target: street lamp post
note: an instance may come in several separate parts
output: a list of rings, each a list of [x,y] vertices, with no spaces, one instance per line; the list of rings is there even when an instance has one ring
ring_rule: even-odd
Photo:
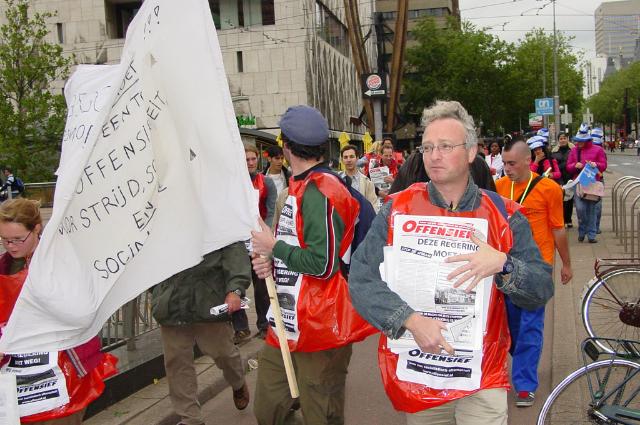
[[[557,134],[558,135],[560,128],[560,118],[558,84],[557,56],[557,44],[556,21],[556,0],[552,0],[553,6],[553,68],[554,90],[554,106],[555,124],[554,133],[552,136],[554,141],[558,140]]]
[[[542,51],[542,91],[543,89],[542,97],[545,98],[547,97],[546,82],[546,51],[545,46],[543,46]],[[548,115],[544,113],[543,118],[543,127],[548,128]]]
[[[636,125],[635,132],[636,140],[640,140],[640,98],[639,96],[636,100]]]

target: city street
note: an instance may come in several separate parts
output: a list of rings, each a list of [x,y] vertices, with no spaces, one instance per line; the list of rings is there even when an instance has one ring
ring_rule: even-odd
[[[636,149],[625,149],[625,153],[618,150],[613,153],[607,152],[608,164],[609,170],[624,175],[628,175],[636,177],[640,177],[640,156],[636,156]]]
[[[624,163],[636,163],[636,156],[618,154],[609,155],[610,164],[618,164],[605,173],[607,185],[604,201],[602,223],[602,233],[597,244],[578,243],[576,227],[567,231],[571,251],[574,280],[566,286],[557,285],[554,298],[547,306],[546,313],[543,355],[539,370],[540,386],[536,394],[536,402],[532,408],[516,408],[513,404],[513,394],[509,400],[509,425],[526,425],[535,424],[538,412],[552,387],[582,364],[578,345],[586,335],[580,316],[581,297],[584,286],[593,276],[593,266],[595,259],[627,256],[612,231],[610,189],[615,181],[623,175],[613,170],[636,171]],[[346,416],[348,425],[372,424],[393,425],[405,423],[403,415],[394,410],[384,393],[376,360],[377,336],[373,336],[363,342],[355,345],[347,383]],[[150,386],[85,421],[87,425],[173,425],[179,421],[173,413],[166,393],[166,379],[160,379],[157,385]],[[221,382],[221,375],[207,357],[198,361],[199,380],[207,424],[230,423],[237,425],[256,424],[250,409],[240,412],[233,407],[230,389]],[[246,357],[255,358],[262,342],[254,339],[240,348]],[[248,375],[249,387],[253,390],[257,373],[254,369]],[[555,269],[555,282],[559,282],[559,270]]]
[[[569,405],[597,422],[611,411],[628,418],[632,402],[601,388],[586,396],[562,388],[597,359],[618,357],[640,366],[636,350],[592,352],[587,335],[624,346],[634,345],[628,329],[640,330],[638,266],[640,259],[640,147],[630,147],[640,139],[640,0],[446,0],[367,1],[217,0],[0,0],[0,163],[1,167],[0,266],[7,282],[0,286],[0,372],[10,379],[0,389],[0,424],[36,421],[113,425],[255,425],[254,402],[262,422],[278,404],[278,371],[264,352],[266,327],[277,321],[288,369],[299,367],[304,406],[291,414],[293,425],[342,422],[346,425],[405,425],[408,414],[393,407],[382,382],[384,378],[396,406],[408,411],[445,406],[439,419],[409,416],[409,422],[446,422],[455,410],[454,422],[535,425],[543,406],[561,393]],[[377,364],[380,331],[397,338],[384,346],[384,375]],[[356,308],[379,332],[353,345],[349,364],[345,354],[367,329]],[[552,424],[573,425],[580,420],[573,411]],[[608,153],[606,139],[628,147]],[[275,282],[266,289],[261,275],[271,273]],[[295,358],[292,366],[286,352],[287,339]],[[262,396],[254,400],[258,377]],[[611,399],[615,407],[599,409]]]

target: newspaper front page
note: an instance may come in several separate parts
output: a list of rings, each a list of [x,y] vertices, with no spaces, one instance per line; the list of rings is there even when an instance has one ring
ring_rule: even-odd
[[[2,373],[15,374],[17,385],[17,396],[19,412],[21,417],[43,412],[57,408],[69,402],[69,397],[66,386],[66,380],[58,364],[58,352],[37,352],[28,354],[12,355],[9,363],[2,367]]]
[[[18,410],[16,386],[16,380],[15,375],[8,373],[0,373],[0,425],[20,425],[20,420]]]
[[[369,168],[369,176],[375,187],[381,190],[389,190],[391,186],[391,183],[384,182],[384,178],[390,175],[390,171],[388,166],[380,166],[382,167]]]
[[[392,252],[387,251],[389,259],[384,271],[390,288],[395,292],[415,310],[424,316],[447,323],[447,330],[442,334],[456,351],[455,355],[425,353],[420,350],[408,331],[399,340],[389,340],[389,348],[400,356],[396,374],[400,379],[423,384],[433,388],[471,390],[479,388],[481,375],[482,342],[492,281],[491,277],[485,279],[470,293],[464,291],[469,282],[456,289],[446,276],[465,263],[444,263],[446,257],[476,252],[479,247],[469,239],[474,233],[485,241],[489,226],[485,219],[472,218],[398,215],[394,219],[394,235]]]
[[[280,306],[287,339],[297,341],[300,335],[298,323],[297,306],[302,280],[302,274],[288,269],[285,262],[275,256],[273,263],[277,295]],[[296,223],[296,219],[298,208],[296,199],[293,195],[289,195],[282,210],[276,230],[276,239],[281,240],[290,245],[300,247]],[[270,306],[266,316],[271,326],[275,328],[275,321],[272,308]]]

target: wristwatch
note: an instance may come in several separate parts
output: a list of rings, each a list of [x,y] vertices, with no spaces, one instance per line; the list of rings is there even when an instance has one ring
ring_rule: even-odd
[[[234,293],[240,297],[242,297],[242,291],[240,289],[237,289],[230,291],[226,294]]]
[[[515,267],[514,263],[511,256],[507,254],[506,256],[507,258],[503,266],[503,268],[500,274],[503,275],[509,274],[513,272]]]

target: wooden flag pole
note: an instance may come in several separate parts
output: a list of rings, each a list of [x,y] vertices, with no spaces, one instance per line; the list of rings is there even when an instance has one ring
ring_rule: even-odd
[[[272,276],[267,276],[265,279],[274,318],[276,327],[276,331],[282,355],[290,391],[291,397],[295,399],[299,397],[299,392],[290,352],[286,335],[280,307],[274,282]]]

